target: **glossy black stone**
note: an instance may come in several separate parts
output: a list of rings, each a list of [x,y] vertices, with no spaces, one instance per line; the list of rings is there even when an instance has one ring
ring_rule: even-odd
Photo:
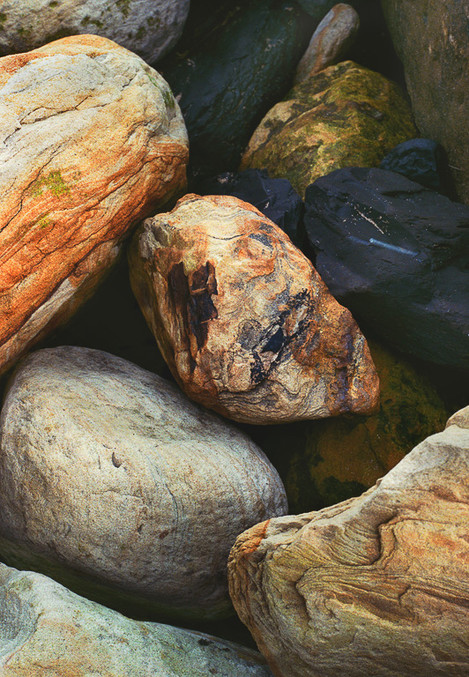
[[[380,164],[380,168],[401,174],[413,181],[437,191],[442,191],[442,177],[445,170],[445,158],[443,148],[430,139],[414,138],[399,144],[387,154]]]

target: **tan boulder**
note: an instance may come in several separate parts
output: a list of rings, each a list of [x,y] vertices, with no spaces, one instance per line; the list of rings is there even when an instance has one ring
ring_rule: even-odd
[[[257,525],[239,537],[231,553],[229,565],[230,592],[238,614],[251,631],[277,677],[423,677],[461,677],[469,674],[469,636],[467,628],[469,600],[469,542],[467,536],[469,517],[469,432],[466,413],[464,429],[455,424],[423,441],[380,481],[363,495],[317,512],[271,520]]]
[[[179,195],[185,185],[185,169],[188,157],[187,136],[182,116],[166,82],[137,56],[104,38],[86,35],[59,40],[34,51],[0,59],[0,291],[0,370],[4,370],[27,348],[60,321],[66,319],[91,292],[117,255],[123,235],[142,219]]]
[[[237,421],[264,424],[330,416],[349,411],[367,413],[377,405],[378,379],[365,341],[350,313],[334,300],[309,261],[292,243],[284,232],[252,206],[234,197],[186,195],[172,211],[147,220],[135,235],[130,252],[130,270],[132,287],[164,357],[180,385],[191,398]]]

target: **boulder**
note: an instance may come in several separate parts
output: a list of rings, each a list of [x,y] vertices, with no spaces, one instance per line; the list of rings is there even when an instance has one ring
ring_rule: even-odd
[[[378,398],[378,380],[366,342],[349,312],[336,303],[308,260],[291,242],[282,230],[252,206],[232,196],[200,196],[189,194],[180,200],[173,211],[146,220],[134,237],[129,253],[131,283],[144,315],[175,378],[191,398],[237,421],[263,424],[324,417],[349,411],[367,413],[375,408]]]
[[[443,148],[430,139],[414,138],[399,144],[387,154],[380,164],[380,168],[401,174],[412,180],[433,190],[442,191],[446,169],[446,165]]]
[[[305,80],[327,67],[334,64],[343,59],[354,42],[359,28],[359,16],[353,7],[343,3],[335,4],[318,25],[305,52],[298,65],[295,75],[295,84]]]
[[[2,611],[0,622],[1,649],[0,654],[0,669],[4,677],[24,677],[28,675],[88,677],[92,675],[103,677],[206,677],[211,674],[224,677],[268,677],[272,674],[258,653],[244,647],[204,634],[156,623],[131,620],[117,612],[78,596],[49,578],[37,573],[12,569],[0,563],[0,595]]]
[[[0,16],[0,56],[32,50],[56,39],[78,34],[95,33],[115,41],[124,47],[137,53],[146,61],[153,63],[171,49],[181,35],[189,9],[189,0],[153,0],[147,2],[140,0],[118,0],[114,2],[106,0],[2,0]]]
[[[93,36],[79,36],[59,40],[27,54],[8,56],[0,59],[0,193],[2,197],[0,208],[0,371],[6,369],[18,356],[57,324],[68,318],[91,293],[117,256],[124,235],[143,218],[173,200],[184,188],[188,151],[186,130],[178,107],[166,82],[137,56],[106,39]]]
[[[237,169],[241,154],[257,124],[272,105],[282,98],[288,90],[297,64],[307,46],[315,25],[311,18],[301,10],[296,3],[289,0],[258,0],[252,3],[222,3],[218,0],[198,4],[199,14],[191,13],[187,31],[178,46],[178,50],[161,63],[162,72],[180,103],[189,134],[191,153],[190,164],[195,175],[205,177],[224,171]]]
[[[275,105],[265,116],[252,136],[242,158],[241,169],[252,168],[266,168],[272,176],[287,178],[302,197],[308,185],[318,178],[340,168],[351,166],[376,166],[395,145],[416,135],[409,106],[397,86],[380,74],[369,70],[350,61],[345,61],[327,68],[297,85],[290,91],[285,100]]]
[[[469,208],[392,172],[380,169],[350,168],[337,171],[317,181],[306,190],[305,226],[309,242],[316,250],[315,265],[334,296],[347,306],[364,326],[372,327],[378,336],[404,353],[411,354],[430,362],[465,369],[469,369],[469,273],[467,262],[469,247]]]
[[[468,37],[469,33],[468,3],[457,0],[449,0],[443,4],[437,0],[380,0],[395,48],[404,66],[406,82],[416,123],[421,135],[440,143],[447,153],[451,178],[458,199],[469,205],[469,126],[467,122],[467,112],[469,104],[469,70],[467,66],[469,59]]]
[[[41,350],[26,357],[11,378],[0,420],[1,445],[0,468],[1,536],[30,550],[30,564],[22,558],[21,566],[35,566],[43,560],[42,570],[66,581],[67,571],[82,572],[101,584],[103,599],[121,594],[146,602],[153,609],[174,617],[218,618],[231,611],[227,590],[226,565],[228,554],[237,534],[261,519],[285,513],[287,506],[283,484],[262,451],[240,431],[188,401],[171,383],[126,361],[103,352],[74,347]]]
[[[469,639],[467,631],[467,609],[469,605],[469,587],[467,526],[469,519],[469,429],[452,425],[443,432],[433,435],[414,448],[401,462],[370,490],[358,497],[316,512],[270,520],[257,525],[238,538],[230,556],[229,568],[230,592],[239,616],[251,631],[276,677],[362,677],[367,674],[376,677],[458,677],[469,674]]]

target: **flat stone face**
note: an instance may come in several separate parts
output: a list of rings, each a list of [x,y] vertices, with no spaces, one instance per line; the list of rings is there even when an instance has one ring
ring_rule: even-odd
[[[87,34],[92,33],[114,40],[120,45],[139,54],[145,61],[153,63],[171,49],[181,34],[189,9],[189,0],[69,0],[2,0],[0,18],[0,55],[29,51],[54,40],[68,35]]]
[[[0,620],[0,668],[4,677],[27,677],[31,675],[83,677],[207,677],[207,675],[269,677],[271,673],[259,654],[247,648],[203,634],[156,623],[134,621],[112,610],[78,596],[52,580],[40,574],[12,569],[0,563],[0,597],[2,612]]]
[[[267,169],[273,177],[287,178],[300,194],[304,195],[306,187],[316,179],[340,168],[352,166],[377,166],[386,154],[397,144],[415,136],[417,132],[413,123],[410,108],[397,86],[381,75],[348,60],[325,69],[293,88],[282,102],[277,103],[265,116],[252,136],[242,158],[241,169],[252,168]]]
[[[277,677],[325,677],[373,675],[377,677],[445,677],[469,674],[469,642],[467,630],[467,612],[469,593],[467,524],[469,519],[469,429],[456,424],[422,442],[376,485],[361,496],[317,512],[271,520],[257,525],[238,538],[230,557],[229,570],[231,595],[239,615],[250,629]]]
[[[307,189],[305,201],[305,227],[309,242],[316,252],[315,265],[334,296],[351,310],[364,327],[369,326],[383,340],[403,352],[437,364],[469,369],[469,274],[467,265],[469,246],[469,209],[398,174],[380,169],[350,168],[337,171],[319,179]]]
[[[131,283],[142,310],[176,379],[191,398],[235,420],[263,424],[329,416],[348,411],[367,413],[377,405],[378,380],[365,340],[349,312],[335,302],[310,263],[281,230],[252,206],[233,197],[189,195],[180,200],[173,211],[147,220],[136,234],[130,252]]]
[[[230,611],[226,580],[226,558],[237,535],[257,521],[287,512],[284,486],[264,454],[248,437],[229,424],[191,403],[176,387],[157,376],[101,351],[72,347],[62,347],[34,352],[20,365],[10,384],[0,420],[1,439],[0,484],[1,535],[31,550],[30,564],[23,556],[22,566],[36,566],[36,554],[60,567],[93,576],[99,583],[148,603],[172,616],[215,617]],[[45,571],[53,571],[46,563]]]
[[[185,185],[185,169],[188,157],[187,136],[182,116],[166,82],[137,56],[108,40],[94,36],[78,36],[57,41],[27,54],[8,56],[0,59],[0,228],[0,370],[6,369],[17,356],[60,321],[66,319],[91,292],[117,255],[123,235],[143,218],[180,194]]]

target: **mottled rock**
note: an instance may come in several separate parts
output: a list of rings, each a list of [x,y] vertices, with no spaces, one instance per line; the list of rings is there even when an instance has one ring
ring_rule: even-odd
[[[181,35],[189,9],[189,0],[117,0],[113,2],[109,0],[3,0],[0,4],[0,55],[29,51],[56,39],[78,34],[94,33],[112,40],[124,47],[137,53],[146,61],[153,63],[171,49]]]
[[[256,677],[269,677],[271,673],[260,655],[250,649],[204,634],[157,623],[135,621],[107,608],[76,595],[54,581],[40,574],[12,569],[0,563],[0,595],[2,611],[0,621],[1,648],[0,653],[0,668],[4,677],[55,676],[89,677],[93,675],[103,677],[204,677],[212,674],[227,677],[251,676]]]
[[[277,677],[362,677],[367,674],[376,677],[458,677],[469,674],[469,639],[467,631],[469,592],[467,523],[469,519],[469,430],[452,425],[444,431],[428,438],[416,447],[374,487],[361,496],[320,511],[271,520],[255,526],[238,538],[230,556],[229,568],[230,590],[238,614],[251,631]]]
[[[184,188],[188,152],[186,130],[178,107],[166,82],[137,56],[106,39],[93,36],[78,36],[57,41],[27,54],[8,56],[0,59],[0,193],[2,197],[0,208],[0,370],[5,369],[22,352],[59,322],[65,320],[92,291],[116,257],[125,233],[143,218],[174,199]]]
[[[351,166],[376,166],[395,145],[416,135],[409,106],[397,86],[381,75],[360,66],[349,60],[325,69],[294,87],[283,101],[275,105],[262,120],[251,138],[241,161],[241,169],[252,168],[266,168],[272,176],[287,178],[302,196],[307,186],[316,179],[336,169]]]
[[[380,0],[395,48],[404,65],[405,77],[417,126],[422,136],[428,137],[441,144],[447,153],[452,180],[459,200],[469,205],[469,129],[467,112],[469,105],[469,70],[467,66],[469,59],[469,17],[467,1],[449,0],[443,4],[437,0]]]
[[[320,22],[313,35],[306,51],[299,63],[295,75],[295,85],[327,67],[334,64],[343,59],[354,42],[360,25],[358,14],[352,6],[343,3],[339,3],[333,7]]]
[[[272,221],[286,232],[295,244],[301,239],[300,233],[304,209],[303,202],[288,180],[271,178],[265,170],[247,170],[241,172],[226,172],[206,181],[200,186],[202,195],[232,195],[254,206]]]
[[[173,211],[147,220],[135,235],[130,251],[131,284],[143,313],[174,376],[187,394],[200,403],[238,421],[264,424],[330,416],[348,411],[367,413],[375,407],[378,397],[378,381],[366,342],[350,314],[335,302],[310,263],[281,230],[252,206],[234,197],[187,195],[179,201]]]
[[[178,99],[188,130],[191,150],[190,163],[195,176],[209,176],[224,171],[237,169],[241,154],[257,124],[272,105],[282,98],[288,90],[297,64],[307,46],[316,24],[291,0],[257,0],[251,3],[223,3],[212,1],[199,4],[199,14],[192,14],[188,22],[188,29],[179,43],[177,51],[161,64],[162,73]]]
[[[63,347],[33,352],[17,369],[9,386],[1,417],[0,493],[1,535],[30,549],[36,567],[35,553],[58,566],[87,574],[113,590],[121,590],[173,616],[216,617],[231,611],[226,586],[226,560],[236,536],[244,529],[263,518],[286,513],[285,492],[277,473],[260,449],[238,430],[188,401],[176,387],[161,378],[107,353],[81,348]]]
[[[380,164],[380,168],[401,174],[414,181],[434,190],[442,191],[442,178],[445,172],[446,164],[443,149],[435,142],[429,139],[415,138],[399,144],[387,154]]]
[[[370,326],[381,339],[404,352],[434,363],[469,369],[469,272],[467,264],[469,247],[469,209],[398,174],[380,169],[349,168],[337,171],[317,181],[306,190],[305,226],[310,244],[316,249],[315,265],[334,296],[347,306],[362,324]]]

